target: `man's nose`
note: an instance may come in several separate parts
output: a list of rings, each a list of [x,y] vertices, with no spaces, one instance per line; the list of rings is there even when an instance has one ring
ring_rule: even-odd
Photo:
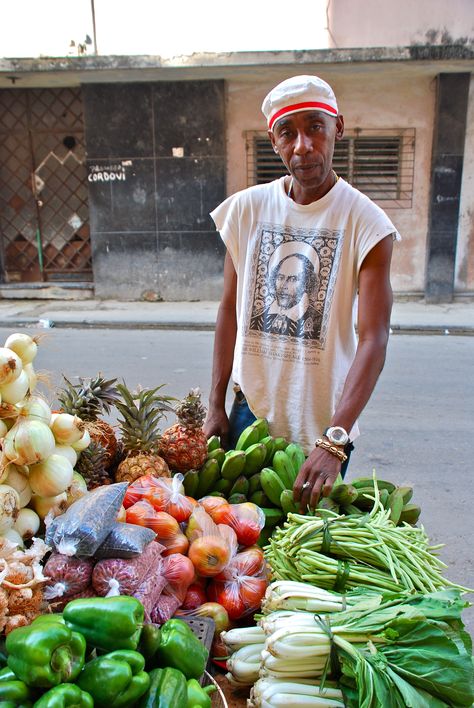
[[[295,145],[294,152],[298,154],[305,154],[311,151],[312,147],[312,143],[310,137],[303,131],[299,131],[297,135]]]

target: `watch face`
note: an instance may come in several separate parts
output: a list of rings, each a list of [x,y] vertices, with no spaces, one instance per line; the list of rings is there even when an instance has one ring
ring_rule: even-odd
[[[328,429],[326,434],[329,440],[333,443],[337,445],[346,445],[349,439],[347,432],[341,427],[336,426]]]

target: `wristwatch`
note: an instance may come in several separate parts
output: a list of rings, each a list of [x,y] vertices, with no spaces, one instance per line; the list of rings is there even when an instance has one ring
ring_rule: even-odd
[[[349,441],[349,435],[343,427],[339,426],[334,426],[326,429],[323,434],[334,445],[344,447]]]

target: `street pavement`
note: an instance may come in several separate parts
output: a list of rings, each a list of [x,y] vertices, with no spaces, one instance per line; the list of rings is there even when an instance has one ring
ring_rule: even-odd
[[[185,302],[129,302],[114,300],[61,300],[5,299],[0,301],[0,327],[30,327],[40,328],[61,327],[65,328],[78,327],[113,328],[180,329],[213,330],[219,302],[211,301]],[[397,333],[474,335],[474,301],[445,304],[426,304],[423,300],[411,301],[400,300],[394,303],[391,321],[392,333]]]

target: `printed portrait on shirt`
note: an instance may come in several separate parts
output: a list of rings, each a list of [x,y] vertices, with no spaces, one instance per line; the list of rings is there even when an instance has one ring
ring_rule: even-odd
[[[247,334],[251,336],[268,335],[306,342],[307,346],[324,347],[325,323],[328,319],[332,292],[332,275],[335,271],[341,234],[326,230],[282,229],[282,227],[265,224],[259,228],[259,241],[253,253],[253,295],[248,316]]]

